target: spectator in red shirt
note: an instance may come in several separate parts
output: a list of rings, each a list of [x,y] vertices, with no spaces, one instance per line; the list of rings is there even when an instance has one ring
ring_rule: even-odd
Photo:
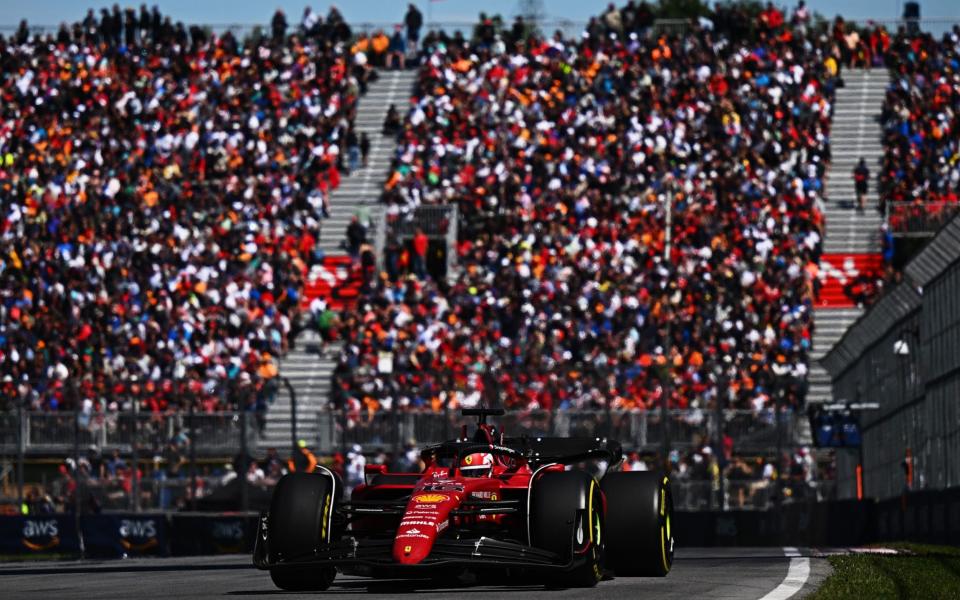
[[[426,267],[427,254],[429,243],[428,237],[419,227],[413,239],[413,270],[417,277],[422,280],[426,278],[427,274]]]
[[[760,17],[761,24],[765,26],[769,30],[776,30],[783,26],[784,21],[784,17],[782,12],[774,6],[772,2],[768,2],[766,8],[761,12]]]

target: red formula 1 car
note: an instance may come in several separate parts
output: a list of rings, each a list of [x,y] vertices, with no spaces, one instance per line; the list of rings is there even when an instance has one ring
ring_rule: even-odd
[[[426,466],[421,473],[390,473],[381,465],[366,468],[367,483],[356,488],[348,502],[343,497],[343,484],[337,475],[322,467],[313,473],[293,473],[282,478],[275,489],[269,511],[260,517],[253,559],[255,567],[269,571],[276,586],[286,590],[323,590],[329,587],[338,571],[375,577],[430,577],[462,572],[506,571],[564,586],[594,586],[605,574],[665,576],[672,566],[674,543],[671,531],[672,501],[668,478],[649,472],[619,472],[622,455],[619,443],[595,438],[505,438],[486,422],[488,416],[504,414],[500,409],[463,410],[465,416],[477,416],[480,423],[471,437],[465,425],[460,438],[423,449],[421,456]],[[610,467],[599,481],[581,467],[593,461],[606,461]]]

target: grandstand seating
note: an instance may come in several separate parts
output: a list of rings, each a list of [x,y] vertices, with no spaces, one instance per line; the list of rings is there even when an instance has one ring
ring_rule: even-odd
[[[910,34],[904,30],[894,37],[886,61],[893,79],[885,100],[881,121],[884,129],[884,157],[880,180],[883,202],[892,206],[890,217],[891,228],[898,233],[909,233],[912,227],[929,233],[930,225],[916,214],[925,207],[930,216],[930,222],[942,224],[953,214],[960,199],[960,66],[960,26],[956,26],[939,39],[928,33]]]
[[[0,44],[0,63],[6,76],[0,86],[0,370],[7,378],[8,398],[19,396],[31,409],[131,407],[137,397],[145,410],[172,411],[192,398],[203,411],[238,407],[263,412],[274,387],[266,383],[276,375],[275,357],[286,351],[301,302],[304,277],[324,256],[315,250],[327,197],[338,182],[357,99],[371,72],[337,43],[350,39],[349,29],[334,8],[316,29],[285,36],[286,20],[276,20],[272,38],[238,40],[229,32],[221,36],[152,16],[139,27],[126,27],[108,12],[51,35],[32,35],[26,25]]]
[[[335,405],[370,410],[393,406],[433,408],[469,405],[494,390],[509,407],[629,408],[654,406],[666,391],[660,382],[664,369],[672,382],[671,406],[706,406],[714,402],[714,368],[729,384],[721,401],[737,407],[764,407],[780,392],[792,406],[802,404],[814,300],[809,265],[819,258],[822,221],[817,205],[829,152],[827,141],[834,80],[829,49],[797,27],[759,22],[741,37],[693,26],[684,36],[652,35],[625,16],[599,20],[582,40],[528,37],[510,51],[500,40],[464,42],[443,36],[423,40],[427,53],[384,195],[388,215],[401,215],[420,204],[457,203],[461,217],[458,262],[462,269],[452,287],[410,276],[379,282],[347,319],[342,335],[347,341],[333,400]],[[380,352],[393,352],[393,372],[376,373]],[[668,210],[672,219],[672,246],[666,259],[663,232]]]

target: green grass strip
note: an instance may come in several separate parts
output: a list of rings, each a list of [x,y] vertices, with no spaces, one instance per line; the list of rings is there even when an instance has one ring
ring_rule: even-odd
[[[910,553],[895,555],[879,555],[865,554],[829,557],[834,572],[815,593],[808,597],[813,600],[878,599],[960,599],[960,548],[898,543],[879,545],[883,547],[895,548]]]

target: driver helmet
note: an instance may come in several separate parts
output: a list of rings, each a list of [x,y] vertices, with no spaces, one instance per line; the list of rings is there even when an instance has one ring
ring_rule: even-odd
[[[461,460],[460,470],[464,477],[470,477],[472,478],[488,476],[492,474],[493,464],[493,456],[489,453],[474,453],[466,456]]]

